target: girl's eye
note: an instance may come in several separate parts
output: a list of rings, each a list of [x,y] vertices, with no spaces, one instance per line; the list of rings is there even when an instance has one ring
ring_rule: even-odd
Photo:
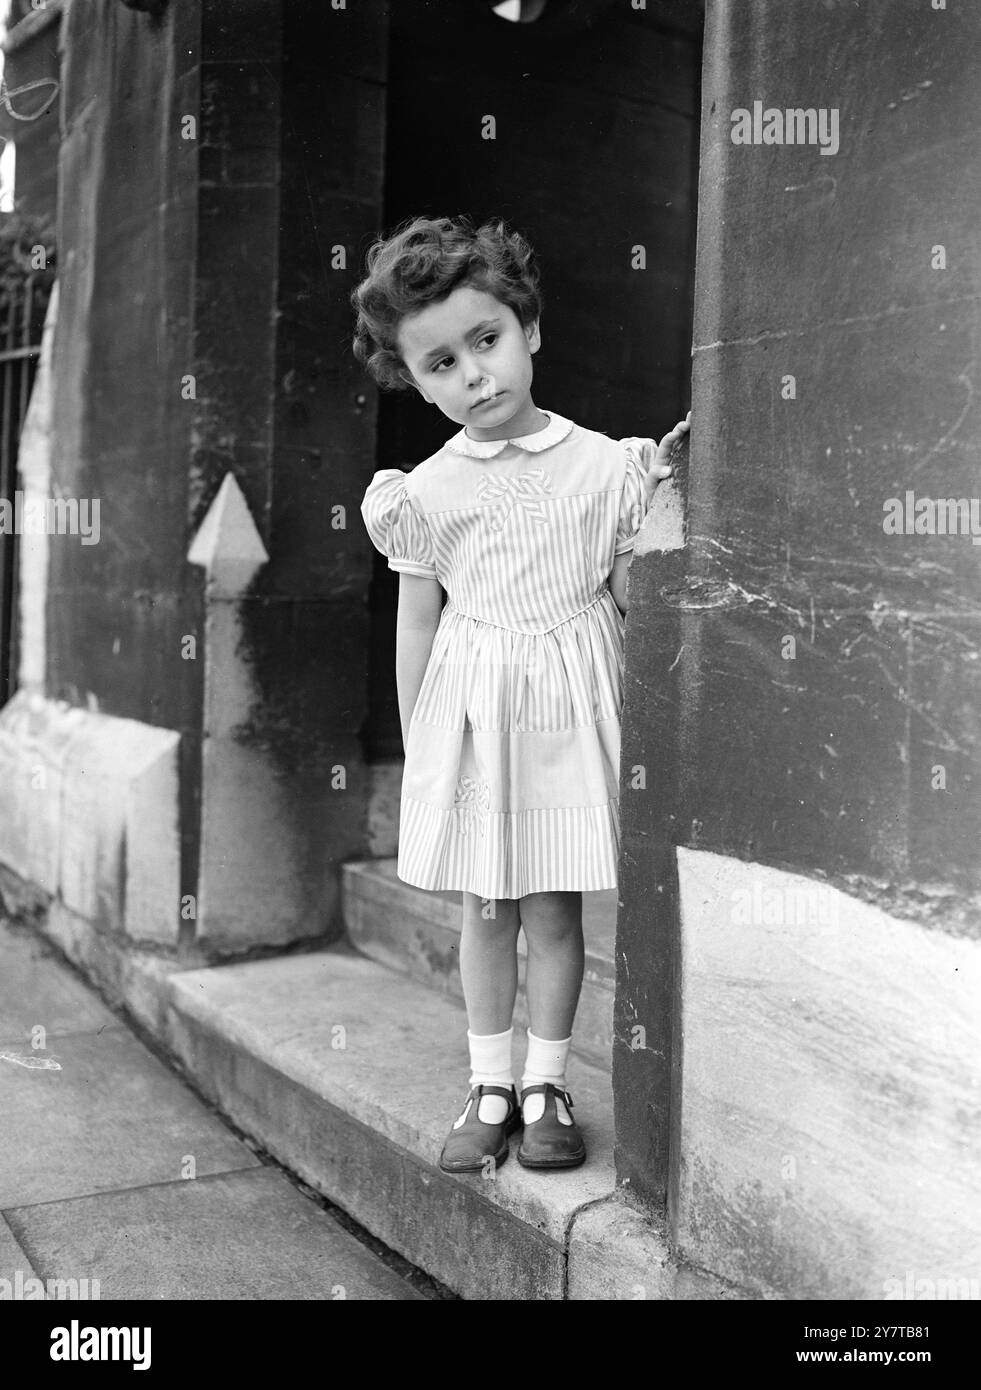
[[[452,358],[444,358],[432,364],[432,371],[438,371],[446,364],[452,365]]]
[[[483,337],[478,345],[492,346],[497,341],[498,335],[494,332]]]

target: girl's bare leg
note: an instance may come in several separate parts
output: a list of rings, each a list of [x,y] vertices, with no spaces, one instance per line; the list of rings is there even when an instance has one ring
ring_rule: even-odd
[[[481,1036],[504,1033],[511,1028],[518,979],[517,966],[517,937],[520,926],[517,901],[512,899],[484,899],[472,893],[463,892],[463,923],[460,947],[460,968],[470,1033]],[[479,1118],[491,1124],[503,1122],[507,1112],[507,1103],[502,1096],[491,1095],[480,1098]]]
[[[520,924],[517,899],[483,899],[473,893],[463,892],[463,922],[460,946],[460,969],[470,1031],[478,1036],[504,1032],[511,1027],[517,988],[517,936]]]
[[[538,1039],[564,1043],[570,1038],[584,973],[584,946],[582,928],[582,896],[580,891],[554,891],[527,895],[519,900],[519,914],[527,940],[528,954],[526,984],[531,1034]],[[527,1098],[523,1108],[526,1125],[536,1122],[544,1112],[546,1099],[540,1092]],[[560,1120],[571,1124],[571,1117],[563,1103],[557,1099],[556,1106]],[[534,1069],[529,1055],[522,1083]],[[567,1055],[567,1045],[556,1050],[557,1055]]]
[[[570,1036],[581,989],[584,967],[584,947],[582,927],[582,894],[576,890],[529,894],[519,900],[520,921],[526,936],[528,951],[526,986],[531,1032],[539,1038],[562,1041]]]

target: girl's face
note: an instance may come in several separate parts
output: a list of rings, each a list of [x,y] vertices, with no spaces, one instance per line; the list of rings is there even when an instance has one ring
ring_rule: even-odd
[[[531,401],[532,357],[541,344],[538,321],[523,328],[514,311],[485,291],[466,285],[458,287],[444,300],[432,304],[402,320],[397,335],[398,348],[408,374],[402,374],[415,385],[427,402],[434,403],[446,417],[467,428],[473,439],[489,439],[520,435],[527,420],[538,415]]]

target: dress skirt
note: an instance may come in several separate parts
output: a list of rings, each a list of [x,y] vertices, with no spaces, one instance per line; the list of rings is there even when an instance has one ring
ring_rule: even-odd
[[[397,876],[423,889],[468,891],[486,899],[514,899],[530,893],[565,890],[596,891],[616,887],[619,846],[619,771],[623,677],[624,620],[607,586],[589,606],[543,633],[521,632],[463,613],[449,601],[444,607],[409,729],[402,788]]]

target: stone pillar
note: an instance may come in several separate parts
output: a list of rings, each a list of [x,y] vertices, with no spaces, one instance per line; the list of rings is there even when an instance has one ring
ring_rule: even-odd
[[[853,5],[709,0],[706,29],[687,546],[683,552],[639,554],[631,572],[624,732],[623,871],[615,1079],[621,1179],[667,1219],[681,1255],[758,1292],[794,1297],[883,1298],[910,1271],[929,1282],[968,1275],[981,1231],[971,1147],[976,1094],[981,896],[977,850],[981,821],[981,615],[977,509],[981,422],[975,378],[978,339],[976,94],[981,22],[975,7],[892,0]]]
[[[156,1026],[155,983],[166,971],[254,948],[340,934],[339,864],[369,846],[369,786],[359,736],[367,704],[366,586],[371,562],[357,507],[374,458],[374,414],[350,357],[348,296],[363,242],[380,224],[387,7],[341,11],[311,3],[273,4],[126,6],[113,0],[65,6],[61,28],[62,123],[59,176],[59,316],[34,423],[48,414],[32,472],[57,496],[100,505],[99,543],[68,535],[46,536],[46,568],[24,551],[28,689],[0,714],[0,863],[35,886],[48,904],[48,930],[80,964]],[[336,274],[335,243],[347,252]]]

